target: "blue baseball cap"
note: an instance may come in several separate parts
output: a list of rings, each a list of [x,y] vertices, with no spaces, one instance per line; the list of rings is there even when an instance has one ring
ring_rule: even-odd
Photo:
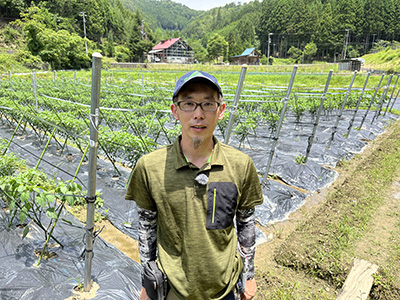
[[[223,96],[221,88],[218,83],[217,79],[213,76],[205,72],[194,70],[196,71],[191,71],[185,74],[181,77],[180,77],[176,83],[175,88],[173,95],[173,99],[177,96],[183,87],[190,82],[198,81],[200,80],[204,80],[207,82],[211,83],[211,85]]]

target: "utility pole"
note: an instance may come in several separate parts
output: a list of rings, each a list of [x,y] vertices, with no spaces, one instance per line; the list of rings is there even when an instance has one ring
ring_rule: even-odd
[[[273,33],[269,33],[268,36],[268,43],[267,58],[267,65],[269,65],[270,50],[271,36],[272,34],[273,36]]]
[[[349,29],[345,29],[346,33],[346,37],[344,50],[344,54],[343,58],[345,61],[346,57],[347,47],[348,43],[349,33]]]
[[[86,28],[85,24],[86,20],[85,21],[86,13],[87,12],[80,12],[80,16],[81,14],[83,18],[84,32],[84,37],[85,43],[86,57],[88,54],[87,44],[86,35]]]

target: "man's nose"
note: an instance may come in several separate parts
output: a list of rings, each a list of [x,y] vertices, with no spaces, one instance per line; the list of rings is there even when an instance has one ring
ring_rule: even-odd
[[[197,107],[195,109],[193,113],[194,113],[194,117],[197,118],[204,118],[204,112],[200,105],[197,105]]]

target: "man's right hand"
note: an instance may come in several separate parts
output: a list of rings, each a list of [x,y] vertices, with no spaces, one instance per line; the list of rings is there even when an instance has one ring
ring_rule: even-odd
[[[141,290],[139,300],[149,300],[148,296],[147,295],[146,291],[144,287],[142,287]]]

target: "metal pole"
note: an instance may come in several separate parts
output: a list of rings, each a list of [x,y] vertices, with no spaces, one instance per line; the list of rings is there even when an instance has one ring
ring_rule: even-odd
[[[391,112],[396,101],[398,96],[399,96],[400,89],[399,89],[396,95],[396,96],[393,101],[391,105],[391,107],[389,111],[390,112]]]
[[[398,82],[400,75],[398,75],[394,86],[390,97],[384,113],[384,117],[385,116],[387,112],[391,102],[392,97],[393,99],[394,92]]]
[[[363,96],[367,85],[368,79],[369,81],[370,72],[368,72],[367,75],[367,77],[365,81],[364,85],[357,103],[355,111],[351,120],[349,124],[347,135],[347,137],[349,137],[354,121],[356,117],[357,111],[358,113],[359,106],[361,102]]]
[[[241,70],[240,77],[238,83],[234,100],[233,105],[230,111],[230,114],[227,129],[225,134],[225,138],[224,143],[227,144],[229,143],[230,136],[232,129],[235,115],[236,115],[238,104],[243,87],[243,85],[245,78],[247,70],[247,65],[243,65]]]
[[[373,118],[371,122],[372,125],[373,123],[378,116],[379,116],[383,105],[383,103],[386,97],[388,90],[390,86],[391,81],[393,77],[392,73],[389,77],[388,81],[383,93],[382,94],[379,105],[376,110]]]
[[[330,147],[336,133],[338,125],[344,109],[346,103],[349,95],[356,76],[357,75],[357,71],[355,71],[352,78],[351,82],[347,90],[345,98],[342,104],[341,108],[337,117],[335,125],[334,125],[332,133],[331,138],[328,144],[328,148]]]
[[[290,95],[294,81],[298,66],[294,64],[294,66],[288,88],[285,98],[281,101],[283,101],[283,106],[281,112],[280,118],[273,140],[273,144],[271,148],[269,157],[267,163],[266,169],[263,178],[262,182],[265,183],[267,179],[269,170],[271,165],[272,159],[274,155],[275,149],[277,145],[280,132],[283,122],[283,121],[286,111],[288,100],[289,102]]]
[[[33,94],[34,94],[35,102],[36,109],[38,109],[37,96],[37,89],[36,76],[34,68],[32,71],[32,79],[31,77],[32,82]]]
[[[305,163],[307,162],[311,149],[316,132],[318,125],[320,117],[323,107],[324,102],[329,86],[333,71],[334,70],[330,70],[329,72],[327,81],[325,86],[324,91],[321,97],[321,101],[316,117],[312,134],[309,138],[308,142],[308,146],[306,152],[306,156],[304,162]]]
[[[359,127],[361,129],[370,109],[379,89],[383,79],[385,75],[383,74],[376,88],[373,96],[370,102],[366,112],[364,115],[360,124]]]
[[[143,73],[141,73],[142,83],[142,105],[145,105],[144,100],[145,94],[144,79]]]
[[[88,186],[86,230],[85,266],[84,287],[84,291],[89,291],[91,287],[91,273],[93,253],[94,227],[94,217],[96,193],[96,178],[98,135],[99,100],[100,96],[101,72],[101,65],[102,55],[96,52],[92,54],[92,80],[91,103],[90,124],[90,137],[89,144],[90,148],[89,155],[89,179]]]

